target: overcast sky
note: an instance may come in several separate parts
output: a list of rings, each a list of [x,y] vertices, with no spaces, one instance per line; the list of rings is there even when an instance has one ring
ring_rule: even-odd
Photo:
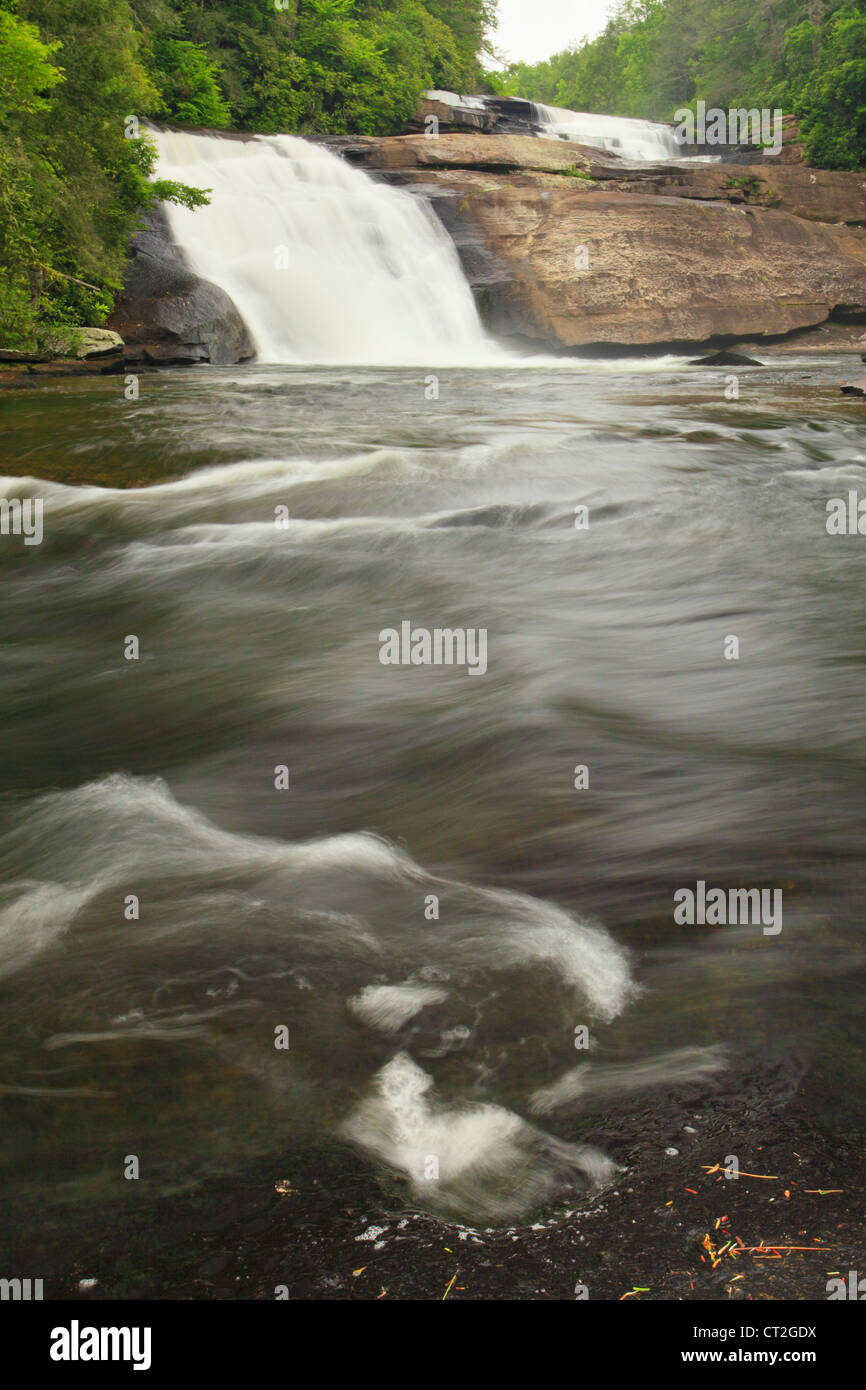
[[[492,37],[496,49],[511,61],[535,62],[548,57],[584,37],[597,35],[605,26],[610,0],[498,0],[499,25]]]

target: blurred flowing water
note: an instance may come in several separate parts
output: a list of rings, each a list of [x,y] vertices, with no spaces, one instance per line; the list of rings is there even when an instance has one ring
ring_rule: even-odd
[[[516,1220],[611,1170],[602,1149],[582,1143],[583,1118],[619,1098],[717,1086],[743,1060],[820,1073],[828,1133],[862,1131],[864,730],[863,537],[826,534],[826,499],[865,486],[863,407],[838,398],[839,362],[799,361],[741,372],[739,402],[724,401],[724,376],[669,361],[560,368],[440,371],[438,399],[427,400],[424,370],[251,367],[142,376],[140,400],[126,401],[120,379],[78,380],[5,396],[4,495],[45,499],[43,544],[3,537],[0,805],[0,1138],[7,1216],[48,1202],[89,1221],[124,1189],[124,1156],[137,1154],[151,1193],[181,1188],[211,1171],[242,1173],[248,1162],[320,1146],[352,1146],[421,1208],[471,1220]],[[782,888],[784,928],[676,926],[672,894],[700,878],[715,886]],[[488,668],[381,665],[379,631],[407,620],[416,626],[487,629]],[[740,661],[723,659],[728,635],[740,637]],[[589,789],[574,789],[575,766],[589,768]],[[589,1028],[590,1051],[574,1050],[579,1026]],[[139,638],[139,660],[123,656],[129,635]]]
[[[666,160],[687,156],[692,153],[689,147],[679,143],[672,126],[646,120],[579,112],[568,109],[532,104],[544,136],[566,140],[614,153],[629,161]]]
[[[491,365],[508,359],[505,352],[484,333],[453,242],[425,199],[375,181],[322,146],[290,134],[236,139],[158,131],[159,174],[208,191],[209,204],[194,210],[163,204],[173,237],[193,271],[224,288],[238,307],[254,343],[258,360],[277,363],[322,363]]]

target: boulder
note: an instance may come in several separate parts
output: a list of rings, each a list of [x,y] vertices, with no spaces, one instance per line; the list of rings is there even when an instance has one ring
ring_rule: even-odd
[[[497,113],[480,103],[472,105],[452,93],[438,92],[435,96],[431,95],[422,99],[416,112],[408,123],[410,129],[424,131],[430,128],[429,117],[435,116],[440,131],[492,131],[497,123]]]
[[[123,290],[117,300],[109,323],[126,340],[128,360],[142,359],[167,365],[201,361],[224,365],[254,357],[254,346],[239,311],[225,290],[190,271],[177,247],[173,244],[164,214],[159,210],[148,214],[145,227],[134,240]]]
[[[124,346],[123,340],[118,333],[105,328],[71,327],[46,336],[44,340],[44,346],[52,356],[86,359],[106,357],[119,352]]]
[[[649,194],[622,193],[602,187],[588,191],[576,180],[506,179],[453,171],[447,176],[418,175],[412,186],[433,196],[433,205],[454,237],[490,329],[560,348],[708,346],[734,341],[780,338],[826,322],[831,316],[866,321],[866,242],[859,229],[838,229],[775,210]]]
[[[87,359],[105,357],[117,352],[124,347],[124,340],[117,332],[104,328],[92,328],[87,327],[74,330],[73,339],[73,353],[76,358]]]
[[[689,364],[699,366],[722,367],[759,366],[764,365],[758,361],[743,354],[732,351],[722,350],[708,356],[696,359]]]

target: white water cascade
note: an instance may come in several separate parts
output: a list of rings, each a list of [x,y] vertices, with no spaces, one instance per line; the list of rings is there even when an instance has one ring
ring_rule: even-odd
[[[682,157],[686,150],[677,141],[672,127],[651,121],[574,111],[532,103],[544,137],[563,139],[613,153],[629,161],[665,160]]]
[[[584,112],[548,106],[520,98],[504,99],[524,120],[537,127],[540,136],[565,140],[614,153],[631,162],[654,161],[682,158],[688,154],[688,147],[678,143],[672,126],[647,120]],[[425,92],[427,98],[464,111],[498,110],[502,104],[502,99],[485,96],[469,96],[438,89]]]
[[[224,288],[237,306],[253,338],[260,362],[282,363],[448,366],[492,362],[501,354],[483,330],[453,243],[424,199],[374,181],[321,146],[289,135],[234,139],[158,131],[159,175],[212,191],[210,205],[193,211],[165,204],[172,235],[194,272]]]

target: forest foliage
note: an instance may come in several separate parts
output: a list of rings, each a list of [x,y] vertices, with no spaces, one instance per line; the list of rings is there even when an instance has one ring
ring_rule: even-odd
[[[798,116],[809,161],[820,167],[854,169],[866,166],[866,0],[619,0],[603,33],[535,65],[511,64],[501,82],[503,92],[570,109],[666,121],[673,119],[675,111],[705,100],[707,107],[777,109]]]

